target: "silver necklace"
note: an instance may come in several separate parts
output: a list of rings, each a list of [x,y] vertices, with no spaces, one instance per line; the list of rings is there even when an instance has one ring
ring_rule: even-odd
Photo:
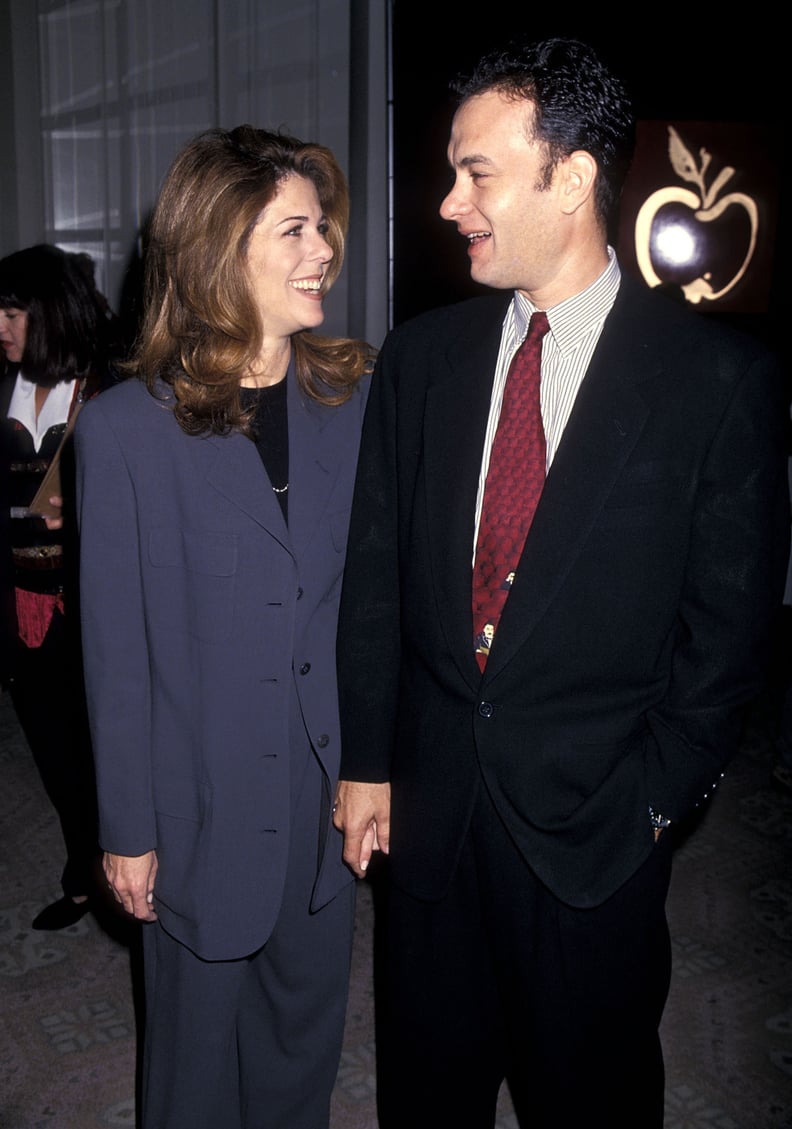
[[[279,488],[272,485],[272,490],[277,494],[282,494],[286,492],[289,487],[288,481],[284,486]]]

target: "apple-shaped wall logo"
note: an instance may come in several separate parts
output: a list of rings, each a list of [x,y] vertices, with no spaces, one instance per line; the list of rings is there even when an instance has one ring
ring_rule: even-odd
[[[705,179],[711,160],[710,154],[703,148],[699,150],[699,165],[673,126],[669,125],[669,161],[678,178],[696,186],[696,190],[677,185],[664,186],[651,193],[641,206],[635,221],[635,247],[637,264],[646,282],[651,286],[671,283],[680,286],[690,303],[715,302],[732,289],[746,273],[756,246],[758,226],[757,203],[747,194],[735,191],[721,196],[722,189],[735,172],[733,167],[724,167],[707,190]]]

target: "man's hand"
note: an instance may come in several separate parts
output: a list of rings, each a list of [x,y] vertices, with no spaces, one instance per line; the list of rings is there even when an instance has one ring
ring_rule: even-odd
[[[156,920],[157,916],[152,907],[154,886],[158,865],[156,854],[153,850],[143,855],[134,857],[121,856],[105,852],[103,862],[103,869],[115,898],[125,911],[141,921],[152,922]]]
[[[373,851],[379,850],[386,854],[389,850],[390,784],[339,781],[333,813],[333,825],[344,834],[344,861],[357,877],[363,877],[368,867]]]

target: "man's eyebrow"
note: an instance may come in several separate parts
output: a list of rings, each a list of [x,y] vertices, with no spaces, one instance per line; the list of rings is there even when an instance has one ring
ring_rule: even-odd
[[[466,168],[474,164],[481,164],[492,165],[493,163],[491,159],[481,154],[475,154],[462,158],[459,163],[460,167]]]

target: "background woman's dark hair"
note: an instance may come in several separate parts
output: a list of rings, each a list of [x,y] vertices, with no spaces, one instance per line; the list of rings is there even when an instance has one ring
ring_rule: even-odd
[[[458,77],[451,86],[461,100],[494,90],[507,97],[531,102],[535,108],[532,138],[547,145],[548,160],[543,172],[543,187],[548,187],[556,164],[576,150],[587,151],[597,160],[598,170],[595,198],[598,214],[606,227],[611,223],[633,155],[635,127],[630,100],[623,84],[610,72],[591,47],[574,39],[553,38],[539,43],[524,45],[517,44],[485,56],[471,75]]]
[[[51,244],[39,244],[15,252],[0,260],[0,309],[16,308],[27,312],[27,327],[24,353],[19,366],[27,378],[51,387],[62,380],[90,378],[104,380],[113,340],[113,317],[94,283],[93,262],[87,254],[66,252]]]
[[[176,398],[175,414],[182,428],[190,434],[237,429],[249,433],[249,420],[240,402],[239,381],[252,367],[262,344],[262,325],[248,280],[245,261],[250,236],[264,208],[274,199],[283,181],[294,174],[313,182],[328,226],[326,238],[334,252],[323,281],[326,289],[333,283],[342,266],[349,207],[346,181],[330,149],[244,124],[232,130],[210,129],[198,135],[180,151],[166,176],[153,213],[146,240],[144,309],[140,332],[128,367],[154,391],[159,380],[173,387]],[[361,374],[371,367],[371,349],[362,342],[300,332],[293,339],[298,381],[307,395],[326,403],[339,403],[348,398]]]

